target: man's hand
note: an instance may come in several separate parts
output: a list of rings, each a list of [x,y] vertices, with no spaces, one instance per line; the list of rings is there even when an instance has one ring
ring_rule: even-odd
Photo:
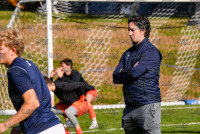
[[[50,74],[50,78],[53,78],[56,74],[55,68],[54,70],[52,70]]]
[[[56,74],[57,73],[59,78],[63,77],[63,73],[65,72],[60,69],[62,68],[57,68],[56,70]]]
[[[139,61],[135,63],[134,67],[136,67],[139,63]]]
[[[6,124],[2,123],[0,123],[0,134],[8,130],[8,126],[7,128]]]

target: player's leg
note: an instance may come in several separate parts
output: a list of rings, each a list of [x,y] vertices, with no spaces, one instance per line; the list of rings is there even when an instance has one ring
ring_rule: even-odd
[[[68,121],[68,119],[65,113],[65,109],[66,109],[70,106],[68,105],[67,105],[61,101],[59,102],[53,107],[52,108],[51,110],[56,114],[62,114],[66,121],[67,123]],[[65,133],[68,134],[69,134],[68,128],[67,130],[65,127]]]
[[[88,112],[89,108],[88,104],[89,106],[89,104],[85,98],[85,95],[81,95],[83,96],[80,96],[79,100],[73,103],[72,106],[74,106],[77,110],[77,116],[83,115],[84,114]],[[66,121],[66,123],[64,125],[65,128],[69,128],[74,127],[70,120]]]
[[[75,107],[71,106],[65,110],[65,112],[68,118],[72,123],[74,126],[76,130],[77,134],[82,134],[82,130],[79,124],[76,115],[77,117],[77,109]]]
[[[62,114],[65,119],[67,119],[65,112],[65,108],[66,109],[71,105],[67,105],[63,102],[62,101],[58,102],[55,106],[52,107],[52,111],[56,114]]]
[[[91,103],[96,99],[97,94],[97,90],[95,89],[96,90],[91,90],[87,92],[86,97],[86,98],[90,105],[89,106],[89,114],[92,121],[91,126],[88,128],[91,129],[98,128],[98,125],[96,117],[95,110],[94,111],[93,107]]]
[[[89,108],[89,103],[85,98],[84,100],[85,96],[81,96],[79,100],[79,101],[74,102],[69,108],[65,110],[65,112],[67,116],[72,123],[76,130],[78,134],[81,134],[82,132],[82,131],[79,124],[77,118],[75,117],[80,116],[88,112]]]
[[[92,105],[91,105],[89,109],[89,114],[92,121],[91,126],[88,128],[91,129],[98,128],[98,125],[95,112]]]

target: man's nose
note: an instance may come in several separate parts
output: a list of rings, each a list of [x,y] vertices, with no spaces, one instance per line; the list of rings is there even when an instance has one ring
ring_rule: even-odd
[[[131,30],[130,32],[129,30],[129,36],[133,35],[132,34]]]

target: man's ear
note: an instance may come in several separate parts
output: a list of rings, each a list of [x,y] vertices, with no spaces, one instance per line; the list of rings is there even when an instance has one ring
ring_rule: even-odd
[[[12,51],[11,56],[16,55],[17,55],[16,50],[16,48],[12,47],[11,50]]]
[[[141,30],[142,35],[146,36],[145,35],[146,30],[145,32],[145,30]]]

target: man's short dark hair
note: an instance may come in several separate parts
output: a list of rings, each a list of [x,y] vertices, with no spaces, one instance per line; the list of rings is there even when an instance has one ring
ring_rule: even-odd
[[[53,82],[46,76],[44,76],[44,78],[47,84],[52,84]]]
[[[151,29],[150,22],[147,17],[141,16],[134,16],[136,17],[132,17],[128,20],[128,24],[131,22],[133,22],[140,30],[144,30],[145,31],[145,35],[144,36],[148,38],[149,38]]]
[[[70,65],[72,70],[73,66],[73,63],[71,59],[67,58],[63,59],[60,63],[62,64],[63,61],[66,65]]]

